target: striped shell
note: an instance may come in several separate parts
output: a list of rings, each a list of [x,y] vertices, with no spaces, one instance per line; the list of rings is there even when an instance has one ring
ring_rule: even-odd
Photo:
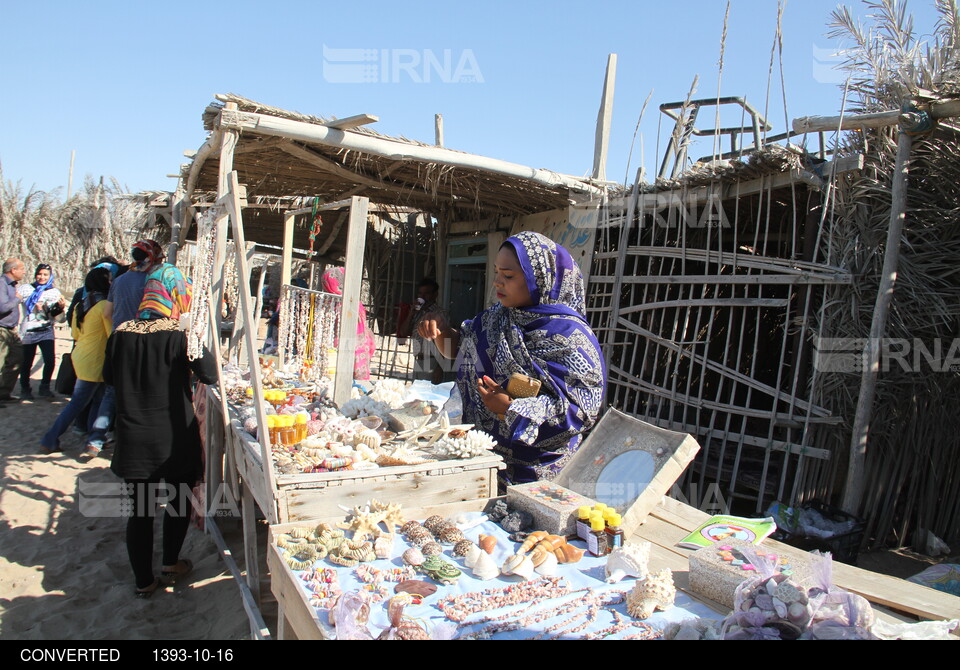
[[[454,526],[447,526],[439,530],[437,537],[440,542],[444,544],[454,544],[464,539],[463,532],[458,528]]]

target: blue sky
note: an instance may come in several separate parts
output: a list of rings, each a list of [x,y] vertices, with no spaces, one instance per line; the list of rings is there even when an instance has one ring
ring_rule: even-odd
[[[76,150],[75,189],[85,175],[114,177],[131,190],[173,190],[183,150],[198,148],[205,139],[200,114],[216,93],[233,92],[273,106],[323,116],[378,115],[378,131],[433,143],[435,113],[443,113],[447,147],[576,175],[588,174],[592,167],[595,127],[607,54],[619,54],[607,178],[623,182],[636,121],[649,91],[654,90],[641,127],[647,175],[656,171],[670,125],[657,108],[663,102],[683,100],[695,75],[701,77],[696,97],[715,97],[725,0],[598,2],[379,2],[183,2],[0,0],[4,29],[0,49],[0,159],[4,179],[47,190],[66,187],[71,150]],[[768,73],[777,15],[776,0],[732,0],[720,94],[744,96],[768,116],[778,133],[796,116],[839,113],[842,76],[831,71],[831,51],[841,46],[825,37],[833,0],[788,0],[784,17],[783,76],[787,84],[785,112],[777,63],[768,99]],[[935,19],[932,0],[910,0],[919,33],[931,33]],[[631,180],[640,161],[641,141],[638,135],[629,173]],[[862,2],[844,2],[860,17],[870,12]],[[700,127],[713,125],[713,111],[704,111]],[[722,119],[723,125],[739,124],[740,114]]]

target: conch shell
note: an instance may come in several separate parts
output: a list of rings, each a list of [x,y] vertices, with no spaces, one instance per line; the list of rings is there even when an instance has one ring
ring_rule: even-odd
[[[626,601],[627,610],[630,616],[639,619],[645,619],[651,616],[655,610],[664,611],[673,605],[676,595],[671,569],[664,569],[657,573],[649,575],[642,580],[637,582],[633,589],[627,594]]]
[[[642,579],[646,577],[651,545],[648,541],[635,544],[629,543],[616,549],[609,554],[605,568],[606,578],[606,583],[616,583],[620,581],[626,576],[630,576]]]
[[[515,575],[521,577],[525,580],[531,579],[534,574],[534,568],[533,563],[529,557],[519,554],[515,554],[506,559],[501,569],[502,573],[507,576]]]

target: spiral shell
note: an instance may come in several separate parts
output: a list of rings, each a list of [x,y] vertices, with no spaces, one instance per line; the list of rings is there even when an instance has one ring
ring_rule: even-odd
[[[502,573],[507,576],[519,576],[526,580],[532,579],[534,572],[534,567],[530,558],[524,555],[516,554],[506,559],[501,569]]]

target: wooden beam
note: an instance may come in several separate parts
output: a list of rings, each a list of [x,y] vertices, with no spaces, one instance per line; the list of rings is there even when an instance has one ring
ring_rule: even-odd
[[[435,114],[435,145],[439,147],[444,147],[444,134],[443,119],[442,115],[438,113],[439,114]]]
[[[281,286],[290,284],[292,272],[292,262],[294,223],[295,213],[287,211],[284,215],[284,230],[282,254],[281,275]]]
[[[603,88],[596,126],[594,159],[592,175],[594,179],[606,180],[606,165],[609,142],[609,136],[611,123],[616,73],[617,54],[609,54],[606,69]]]
[[[264,135],[277,136],[309,143],[317,143],[370,154],[397,160],[422,161],[495,173],[524,179],[551,188],[566,187],[576,192],[600,195],[605,189],[587,183],[579,178],[561,174],[548,170],[536,169],[500,160],[453,151],[443,148],[418,145],[392,139],[357,133],[347,133],[338,129],[251,112],[228,111],[224,108],[221,112],[221,126]]]
[[[345,258],[344,279],[341,306],[339,341],[333,399],[338,406],[342,406],[350,397],[353,380],[360,302],[360,290],[363,274],[363,254],[367,225],[367,215],[368,199],[354,196],[351,200],[346,254]],[[264,463],[269,464],[269,460],[265,459]]]
[[[898,140],[898,150],[892,179],[890,215],[879,288],[875,303],[862,373],[861,384],[853,426],[848,468],[842,508],[849,513],[858,515],[865,489],[866,475],[866,449],[880,365],[881,341],[885,334],[888,315],[897,277],[902,230],[907,204],[907,193],[908,163],[912,146],[912,137],[901,131]]]
[[[240,283],[239,300],[244,326],[247,349],[251,352],[250,377],[258,425],[258,440],[261,450],[262,473],[268,489],[275,499],[277,490],[272,465],[271,450],[263,393],[262,376],[257,354],[256,337],[257,333],[249,289],[250,272],[245,255],[245,244],[239,197],[239,184],[236,171],[232,171],[228,176],[227,192],[224,199],[231,223],[237,257],[238,278]],[[262,510],[269,522],[275,524],[279,522],[276,505],[271,505]]]
[[[374,123],[380,120],[378,116],[367,114],[360,114],[331,121],[324,124],[326,127],[338,129],[342,130],[346,130]]]
[[[900,122],[902,112],[898,110],[855,115],[837,116],[820,116],[800,117],[794,120],[792,124],[795,133],[800,133],[845,130],[854,130],[864,128],[877,128],[895,125]],[[930,103],[929,110],[930,116],[935,119],[948,118],[960,115],[960,98]]]
[[[340,164],[316,152],[301,146],[291,141],[280,142],[279,148],[286,153],[324,171],[355,183],[375,188],[386,189],[391,189],[391,184],[382,182],[344,167]]]

